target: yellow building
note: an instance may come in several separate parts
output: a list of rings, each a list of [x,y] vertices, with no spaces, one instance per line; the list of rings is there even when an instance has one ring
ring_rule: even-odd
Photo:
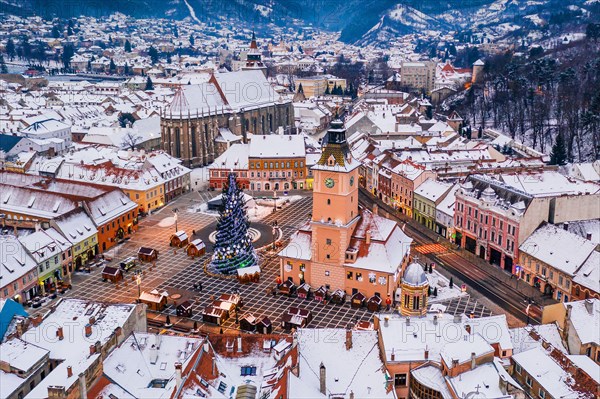
[[[422,266],[415,262],[409,265],[406,269],[401,280],[401,296],[400,311],[403,316],[423,316],[427,312],[427,308],[429,285],[426,275]]]

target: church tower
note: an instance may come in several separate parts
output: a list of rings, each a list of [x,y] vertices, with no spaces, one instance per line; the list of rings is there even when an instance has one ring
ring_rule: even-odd
[[[427,303],[428,299],[429,283],[423,268],[419,263],[414,262],[407,266],[401,280],[401,296],[400,311],[403,316],[424,316],[427,311]]]
[[[253,31],[249,52],[248,50],[246,65],[242,67],[242,70],[261,70],[266,77],[267,72],[266,67],[262,61],[262,55],[258,47],[255,35]]]
[[[314,180],[313,191],[313,207],[311,223],[312,237],[312,257],[311,280],[314,286],[327,285],[334,287],[344,287],[346,278],[344,269],[345,255],[353,232],[360,218],[358,208],[358,172],[359,162],[352,157],[346,141],[346,132],[342,121],[337,119],[332,122],[325,138],[321,157],[313,169]]]

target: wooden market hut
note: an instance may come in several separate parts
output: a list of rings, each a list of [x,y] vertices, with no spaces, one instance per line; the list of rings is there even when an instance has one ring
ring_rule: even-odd
[[[361,308],[365,303],[366,299],[365,295],[360,292],[356,292],[351,298],[351,307],[355,309]]]
[[[367,306],[368,310],[375,312],[380,310],[382,305],[383,301],[380,296],[375,295],[370,298],[369,298],[367,302]]]
[[[303,328],[307,326],[312,319],[312,315],[310,311],[303,309],[292,307],[290,307],[287,312],[282,315],[282,328],[285,330],[290,330],[294,329]]]
[[[248,332],[254,332],[256,329],[256,325],[258,321],[252,314],[248,313],[244,315],[243,315],[241,319],[239,319],[239,324],[240,330]]]
[[[142,292],[139,299],[141,303],[146,304],[150,310],[158,311],[162,311],[166,307],[168,299],[168,293],[166,292],[159,293],[158,290],[155,289],[147,293],[146,291]]]
[[[188,244],[186,248],[186,252],[188,256],[193,257],[201,256],[205,255],[206,251],[206,246],[202,240],[200,239],[195,239]]]
[[[256,325],[256,332],[263,334],[271,334],[272,332],[273,326],[272,328],[272,323],[268,317],[263,317]]]
[[[355,329],[359,331],[370,331],[374,330],[374,325],[372,322],[363,320],[361,321],[360,321],[356,324]]]
[[[177,316],[190,317],[192,317],[192,302],[188,300],[187,300],[177,306],[176,311]]]
[[[230,302],[218,300],[214,300],[216,301],[213,301],[212,306],[216,308],[219,308],[226,312],[227,318],[229,318],[232,314],[235,308],[235,304],[234,304]]]
[[[258,283],[260,280],[260,271],[261,273],[260,267],[256,265],[257,266],[252,266],[241,268],[236,270],[237,274],[238,281],[243,284],[245,284],[253,282]]]
[[[159,251],[153,248],[149,247],[143,247],[143,246],[139,248],[138,253],[138,259],[142,262],[151,262],[156,261],[158,257]]]
[[[234,308],[239,308],[243,306],[242,300],[240,295],[236,294],[221,294],[218,300],[224,302],[228,302],[234,305]]]
[[[311,291],[311,287],[309,284],[305,283],[303,283],[297,290],[297,295],[298,297],[303,299],[307,299],[310,297]]]
[[[296,290],[296,285],[290,280],[286,280],[281,284],[279,285],[278,289],[280,294],[283,294],[291,297],[295,292]]]
[[[336,289],[331,296],[331,301],[336,304],[344,304],[346,299],[346,292],[340,289]]]
[[[178,247],[181,248],[187,246],[189,242],[189,238],[186,233],[185,231],[178,231],[176,232],[170,236],[170,246],[174,247]]]
[[[202,318],[203,322],[215,324],[220,325],[229,318],[226,310],[213,306],[207,306],[202,313]]]
[[[328,292],[326,287],[325,286],[321,286],[316,290],[314,292],[314,300],[321,302],[323,302],[327,300],[328,296]]]
[[[112,283],[116,283],[121,280],[123,279],[123,273],[121,269],[117,267],[107,266],[106,265],[102,271],[102,279],[105,281],[111,281]]]

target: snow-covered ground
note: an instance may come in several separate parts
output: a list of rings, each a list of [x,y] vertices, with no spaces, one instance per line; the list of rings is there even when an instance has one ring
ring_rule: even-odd
[[[247,211],[250,221],[259,221],[273,212],[273,200],[267,199],[254,198],[247,202]],[[189,212],[198,212],[215,217],[219,216],[217,211],[208,210],[208,203],[203,203],[188,209]],[[277,201],[277,207],[286,207],[302,198],[300,195],[294,195],[290,196],[286,196],[280,197]]]

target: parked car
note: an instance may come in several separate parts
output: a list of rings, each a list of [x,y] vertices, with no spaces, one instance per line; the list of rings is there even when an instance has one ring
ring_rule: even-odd
[[[120,266],[123,271],[128,271],[136,266],[137,262],[136,258],[132,256],[133,257],[129,257],[120,262]]]

